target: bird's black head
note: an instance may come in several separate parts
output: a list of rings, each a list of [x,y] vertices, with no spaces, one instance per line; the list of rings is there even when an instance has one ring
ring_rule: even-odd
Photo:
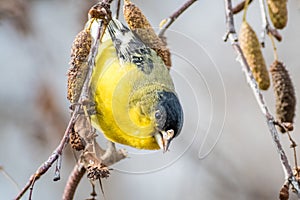
[[[172,92],[164,91],[162,91],[158,93],[158,102],[154,115],[156,123],[157,132],[155,135],[156,140],[160,147],[165,151],[167,151],[169,146],[172,139],[179,135],[183,125],[183,111],[181,105],[177,96]]]

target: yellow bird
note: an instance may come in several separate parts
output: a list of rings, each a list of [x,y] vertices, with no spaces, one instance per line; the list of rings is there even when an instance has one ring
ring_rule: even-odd
[[[91,91],[91,95],[95,104],[95,114],[91,116],[92,123],[95,128],[103,132],[107,139],[114,142],[119,143],[141,149],[147,149],[152,150],[161,148],[164,152],[168,150],[169,145],[173,138],[179,135],[183,124],[183,113],[181,105],[176,93],[172,79],[166,66],[156,52],[147,46],[128,28],[116,19],[112,19],[109,23],[106,32],[106,37],[103,38],[98,50],[95,65],[90,84]]]

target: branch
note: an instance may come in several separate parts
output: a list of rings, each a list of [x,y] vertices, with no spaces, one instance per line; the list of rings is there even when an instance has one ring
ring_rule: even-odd
[[[119,19],[120,10],[121,6],[121,0],[117,0],[117,3],[116,8],[117,6],[116,11],[116,19]]]
[[[44,162],[30,178],[29,180],[23,188],[19,193],[15,199],[20,199],[24,194],[35,182],[37,180],[45,173],[48,171],[48,170],[52,165],[58,158],[60,155],[61,157],[64,148],[68,142],[69,138],[69,131],[72,126],[73,126],[77,115],[76,112],[74,112],[67,127],[63,137],[60,143],[57,147],[53,152],[51,156]]]
[[[81,164],[77,163],[74,167],[69,177],[65,187],[62,199],[65,200],[72,200],[74,196],[75,192],[80,181],[84,174],[85,174],[86,170]]]
[[[49,158],[44,162],[30,178],[29,180],[24,187],[19,193],[15,199],[20,199],[29,188],[31,187],[31,192],[32,190],[32,186],[34,185],[35,181],[39,179],[43,174],[47,172],[54,162],[61,156],[64,149],[69,140],[69,136],[71,128],[73,127],[79,115],[83,108],[83,103],[87,101],[89,96],[89,83],[91,78],[95,60],[97,53],[99,43],[99,39],[102,31],[103,22],[99,26],[98,32],[97,34],[97,38],[92,46],[91,52],[88,59],[89,70],[86,77],[81,93],[80,98],[78,102],[75,106],[75,108],[72,114],[72,116],[67,127],[63,137],[60,143]],[[60,162],[58,162],[58,166],[55,173],[55,180],[59,179]],[[104,3],[108,2],[112,2],[108,0],[103,0]]]
[[[110,4],[114,1],[112,0],[103,0],[101,2],[106,4]]]
[[[233,8],[232,7],[232,12],[233,14],[237,14],[244,9],[246,1],[247,0],[245,0],[243,1],[238,4]],[[250,5],[250,3],[254,0],[249,0],[248,5]]]
[[[282,37],[279,32],[275,29],[271,27],[267,17],[266,10],[266,5],[264,0],[259,0],[261,12],[262,20],[263,23],[262,24],[263,31],[262,34],[262,43],[261,41],[263,48],[264,46],[266,35],[270,33],[275,39],[276,37],[277,41],[281,41],[282,39]]]
[[[4,176],[13,184],[17,191],[21,190],[20,189],[19,185],[17,183],[11,175],[6,171],[2,165],[0,165],[0,171],[3,175]]]
[[[231,0],[225,0],[225,4],[226,22],[227,33],[224,40],[230,39],[231,44],[238,56],[238,60],[243,68],[248,82],[251,88],[253,93],[255,96],[260,108],[266,119],[272,139],[276,146],[277,152],[278,152],[285,176],[285,179],[289,181],[295,189],[298,196],[300,199],[300,188],[298,183],[293,173],[291,166],[289,164],[288,159],[282,146],[280,142],[279,135],[275,127],[275,122],[274,118],[270,113],[266,104],[265,103],[264,98],[255,80],[238,42],[238,37],[235,30],[233,15],[232,10],[232,5]]]
[[[89,162],[93,161],[93,163],[99,162],[104,164],[104,166],[109,166],[127,157],[125,150],[121,149],[122,150],[117,150],[113,142],[108,142],[108,148],[103,153],[103,149],[99,153],[99,149],[94,151],[96,152],[95,153],[91,153],[87,150],[88,151],[82,153],[81,156],[81,160],[86,160]],[[66,185],[64,191],[62,199],[65,200],[72,200],[73,198],[78,185],[81,179],[87,170],[88,177],[90,172],[88,167],[81,161],[79,161],[74,168],[70,175]],[[98,143],[95,143],[96,147],[96,149],[99,148]],[[106,167],[101,171],[105,172],[110,173],[106,171]],[[96,177],[99,179],[101,186],[101,178]],[[98,153],[101,158],[100,157],[99,159],[97,155]],[[101,188],[102,192],[103,194],[103,190]]]
[[[166,23],[163,26],[160,31],[158,35],[158,37],[162,38],[163,37],[165,32],[173,23],[181,14],[195,2],[198,0],[189,0],[184,4],[168,18]]]

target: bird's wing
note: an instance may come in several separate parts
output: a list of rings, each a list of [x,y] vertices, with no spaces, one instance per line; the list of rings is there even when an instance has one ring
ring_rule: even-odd
[[[152,49],[144,44],[129,28],[124,25],[119,21],[113,18],[108,25],[108,31],[111,37],[119,58],[121,62],[125,62],[134,63],[140,70],[146,74],[150,74],[153,69],[153,60],[154,55],[151,54],[157,54]]]

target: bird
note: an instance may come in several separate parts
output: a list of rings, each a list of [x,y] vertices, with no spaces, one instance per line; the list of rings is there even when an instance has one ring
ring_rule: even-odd
[[[113,142],[133,147],[137,149],[154,150],[162,149],[164,152],[168,151],[171,141],[180,134],[183,124],[183,109],[178,96],[175,90],[174,84],[169,72],[163,61],[154,50],[142,42],[138,36],[125,25],[118,20],[113,18],[109,22],[105,31],[105,35],[101,40],[95,60],[95,64],[90,82],[90,88],[92,100],[95,106],[95,111],[91,116],[92,126],[103,133],[106,138]]]

